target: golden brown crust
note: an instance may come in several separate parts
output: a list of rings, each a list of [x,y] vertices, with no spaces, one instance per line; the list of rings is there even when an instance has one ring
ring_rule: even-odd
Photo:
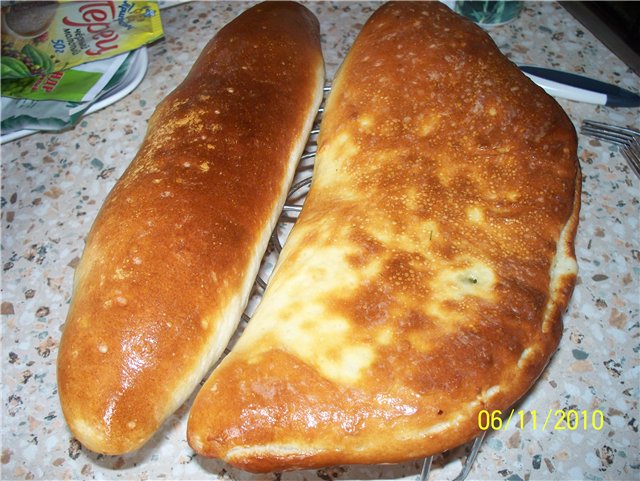
[[[561,315],[568,302],[577,274],[573,246],[579,212],[580,180],[575,129],[559,106],[509,62],[482,30],[436,2],[400,2],[383,5],[365,25],[334,82],[322,123],[313,184],[302,212],[286,244],[260,306],[239,342],[214,372],[197,397],[189,419],[188,439],[196,451],[254,472],[315,467],[331,464],[398,462],[437,453],[467,442],[479,433],[477,414],[481,409],[507,409],[531,387],[557,347],[562,332]]]
[[[324,76],[317,19],[306,8],[291,2],[266,3],[253,7],[221,30],[208,44],[183,83],[160,104],[150,120],[147,135],[138,154],[110,194],[92,228],[74,282],[74,294],[59,351],[58,380],[62,408],[73,434],[90,450],[117,455],[140,447],[191,393],[214,361],[221,355],[240,318],[273,227],[277,219],[322,96]]]

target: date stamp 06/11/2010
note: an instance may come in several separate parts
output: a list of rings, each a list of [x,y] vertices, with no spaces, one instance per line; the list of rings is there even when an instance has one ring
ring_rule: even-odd
[[[600,431],[604,426],[604,413],[599,410],[590,411],[573,409],[567,410],[550,408],[546,413],[538,410],[518,410],[512,409],[508,411],[495,410],[491,411],[481,410],[478,414],[478,426],[481,431],[494,430],[506,430],[512,423],[516,428],[523,429],[528,428],[534,431],[541,430],[567,431],[586,430]]]

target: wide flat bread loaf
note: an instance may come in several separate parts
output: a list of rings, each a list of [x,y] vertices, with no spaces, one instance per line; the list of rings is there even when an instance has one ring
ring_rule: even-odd
[[[478,411],[508,408],[530,388],[556,349],[562,332],[561,315],[568,302],[577,273],[573,245],[578,220],[580,180],[574,127],[558,105],[508,61],[484,31],[437,2],[386,3],[367,22],[341,67],[330,94],[321,127],[313,183],[300,216],[282,252],[263,299],[240,341],[214,372],[196,398],[188,424],[188,441],[197,452],[255,472],[351,463],[393,463],[434,454],[469,441],[479,433]]]
[[[306,8],[291,2],[262,3],[248,10],[217,33],[202,52],[185,81],[160,104],[150,120],[145,140],[135,159],[109,195],[92,228],[76,272],[73,297],[60,346],[58,361],[58,386],[63,413],[73,433],[88,449],[109,454],[123,453],[140,447],[173,411],[183,403],[224,350],[241,317],[271,233],[275,225],[322,98],[324,74],[317,19]]]

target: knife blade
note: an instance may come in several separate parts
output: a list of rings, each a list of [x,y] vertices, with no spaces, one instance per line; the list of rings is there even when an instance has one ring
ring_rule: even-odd
[[[519,65],[520,69],[535,83],[541,87],[550,95],[571,100],[613,107],[640,107],[640,95],[617,86],[591,78],[563,71],[541,67],[526,65]]]

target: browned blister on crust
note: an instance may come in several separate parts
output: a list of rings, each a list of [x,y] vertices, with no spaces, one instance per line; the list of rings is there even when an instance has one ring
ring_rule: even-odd
[[[478,411],[508,408],[531,388],[557,347],[562,333],[561,317],[573,289],[577,269],[573,246],[577,225],[581,186],[574,127],[560,107],[506,59],[485,32],[437,2],[402,2],[383,5],[367,22],[337,75],[324,113],[312,186],[302,212],[284,248],[263,300],[240,341],[208,380],[194,403],[188,426],[189,442],[197,451],[254,472],[357,463],[390,463],[419,458],[458,446],[479,434]]]
[[[92,228],[75,277],[73,298],[64,330],[58,358],[58,382],[62,408],[73,434],[90,450],[117,455],[140,447],[190,394],[223,351],[237,325],[308,136],[322,96],[324,73],[317,19],[306,8],[291,2],[262,3],[248,10],[217,33],[203,51],[183,83],[160,104],[151,118],[142,148],[106,200]]]

